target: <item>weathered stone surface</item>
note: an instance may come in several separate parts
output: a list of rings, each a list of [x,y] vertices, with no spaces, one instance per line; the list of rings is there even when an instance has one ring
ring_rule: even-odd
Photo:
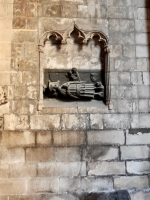
[[[0,167],[0,178],[8,178],[9,176],[9,165],[7,164],[1,164]]]
[[[150,165],[149,161],[129,161],[131,162],[127,162],[127,172],[130,174],[148,174],[150,171]]]
[[[49,176],[53,177],[64,176],[85,176],[86,174],[86,163],[84,162],[48,162],[46,163],[39,163],[38,166],[38,176],[41,177],[45,177]]]
[[[150,115],[148,114],[142,114],[140,115],[139,116],[140,128],[150,128],[150,124],[149,123],[150,119]]]
[[[108,9],[108,17],[112,19],[133,19],[133,8],[131,7],[121,7],[109,6]]]
[[[51,193],[55,193],[59,192],[59,178],[53,178],[43,179],[39,179],[35,178],[37,179],[29,179],[27,182],[27,191],[29,194],[34,193],[32,194],[36,193],[40,193],[38,192],[42,193],[40,192],[44,193],[46,192],[47,194],[47,191],[51,191]]]
[[[107,177],[102,178],[96,177],[98,178],[90,177],[83,177],[81,181],[81,192],[89,192],[87,193],[95,192],[104,191],[102,192],[112,191],[113,189],[113,183],[111,178],[105,178]]]
[[[137,134],[130,134],[130,132],[128,132],[127,131],[126,138],[127,145],[133,144],[131,145],[138,144],[148,144],[150,143],[150,139],[149,134],[150,136],[150,130],[148,129],[149,130],[143,129],[135,129],[136,133]],[[131,131],[133,129],[129,130]]]
[[[149,100],[145,99],[139,99],[139,112],[146,112],[150,110]]]
[[[141,200],[149,200],[150,198],[150,193],[148,192],[149,193],[140,191],[139,192],[131,194],[131,196],[132,200],[138,200],[136,199]]]
[[[142,86],[138,86],[138,94],[140,99],[149,99],[150,92],[149,87],[150,86],[140,85]]]
[[[87,114],[80,114],[82,115],[74,114],[66,114],[62,115],[62,129],[65,130],[83,130],[88,128],[89,126],[89,115]]]
[[[63,192],[67,192],[76,191],[81,187],[81,182],[80,178],[76,177],[71,178],[69,177],[70,178],[66,177],[60,177],[59,187],[59,191],[63,193]]]
[[[52,142],[52,133],[49,131],[41,131],[37,132],[37,138],[36,136],[37,145],[42,147],[43,146],[44,147],[51,146]]]
[[[136,46],[136,56],[139,58],[148,58],[149,56],[149,47],[147,46]]]
[[[135,58],[135,46],[125,46],[124,44],[123,49],[123,55],[128,58]]]
[[[148,188],[149,186],[148,180],[147,176],[132,176],[134,177],[130,176],[132,177],[114,177],[114,189],[118,190],[127,189],[135,189],[135,188],[139,190]]]
[[[130,71],[134,71],[132,70],[136,69],[136,60],[132,58],[131,59],[129,58],[116,58],[115,60],[115,64],[114,68],[115,66],[115,71],[127,71],[125,72]]]
[[[129,127],[130,127],[130,122],[131,120],[129,115],[127,114],[116,114],[118,115],[112,114],[108,114],[104,115],[104,127],[107,128],[113,129],[117,129],[122,128],[120,129],[125,129]]]
[[[4,130],[24,130],[29,128],[28,117],[27,115],[18,115],[18,116],[13,114],[7,115],[9,114],[5,114],[4,117]]]
[[[32,177],[36,177],[36,164],[13,164],[15,165],[10,165],[10,178],[27,178],[25,177],[29,178]]]
[[[90,121],[91,129],[103,129],[103,116],[99,114],[90,114]]]
[[[84,157],[83,158],[88,161],[95,161],[110,160],[117,160],[119,157],[119,152],[118,148],[108,147],[103,146],[102,148],[102,146],[100,147],[96,145],[94,146],[89,147],[85,150],[84,155]]]
[[[43,130],[58,129],[60,126],[60,116],[58,115],[45,115],[43,118],[43,115],[33,115],[35,116],[31,116],[30,121],[31,129],[38,130]]]
[[[1,149],[0,159],[2,164],[6,164],[17,163],[22,163],[20,162],[24,163],[25,161],[25,154],[24,149],[19,148],[15,148],[13,149]]]
[[[88,175],[92,175],[90,176],[94,175],[98,176],[99,175],[105,175],[120,174],[125,174],[125,163],[123,162],[90,162],[92,163],[88,163]]]
[[[107,144],[105,145],[112,144],[124,144],[125,140],[123,131],[113,130],[106,130],[104,131],[88,131],[87,136],[87,140],[89,145],[96,145]]]
[[[149,158],[149,151],[150,151],[149,147],[145,146],[121,146],[121,158],[122,160],[131,159],[144,159]]]
[[[35,146],[35,133],[30,131],[24,131],[22,132],[18,131],[6,131],[2,132],[2,138],[0,143],[1,147],[13,148],[20,147],[31,147]]]
[[[56,150],[53,148],[29,148],[27,149],[26,150],[26,161],[29,162],[41,162],[52,161],[56,160]]]
[[[0,182],[0,194],[3,195],[7,195],[11,194],[9,195],[16,194],[14,195],[19,194],[17,195],[25,194],[26,192],[26,180],[18,179],[2,179]],[[9,187],[9,191],[8,189]]]
[[[84,145],[85,143],[85,133],[82,131],[57,131],[57,132],[55,131],[53,135],[53,141],[54,139],[53,144],[56,146],[77,146]]]
[[[140,33],[145,32],[150,32],[150,20],[135,20],[135,28],[136,32],[142,32]]]
[[[62,147],[64,148],[57,148],[56,151],[56,161],[61,162],[71,162],[80,161],[81,159],[81,154],[80,149],[75,147],[66,148]]]

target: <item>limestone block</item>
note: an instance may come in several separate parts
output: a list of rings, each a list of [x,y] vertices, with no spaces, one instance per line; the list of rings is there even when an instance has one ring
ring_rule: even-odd
[[[96,177],[92,177],[93,176],[89,177],[83,177],[81,183],[81,191],[84,192],[88,192],[88,193],[93,192],[106,191],[104,192],[108,191],[109,191],[109,192],[113,190],[113,183],[111,178],[101,177],[102,178]]]
[[[28,86],[27,89],[27,95],[26,93],[27,98],[32,99],[37,99],[38,93],[38,87],[36,86]]]
[[[148,144],[150,143],[150,139],[149,134],[150,136],[150,131],[148,132],[144,129],[137,129],[136,134],[133,134],[127,133],[126,138],[127,136],[127,144],[130,144],[128,145],[133,144],[131,145],[136,144]]]
[[[150,198],[150,193],[148,192],[149,193],[140,191],[139,192],[133,193],[130,195],[132,199],[133,200],[138,200],[136,199],[141,200],[149,200]]]
[[[134,4],[133,5],[133,0],[120,0],[118,1],[114,0],[110,0],[109,2],[109,6],[117,6],[115,7],[120,6],[133,6]]]
[[[56,158],[56,150],[53,148],[29,148],[27,149],[26,150],[26,161],[29,162],[35,162],[54,161]]]
[[[130,174],[148,174],[150,171],[150,165],[149,161],[129,161],[131,162],[127,162],[127,172]]]
[[[150,32],[150,20],[135,20],[135,28],[136,32],[141,32],[139,33],[146,32]]]
[[[90,114],[90,119],[91,129],[103,129],[103,116],[99,114]]]
[[[125,176],[127,177],[114,177],[114,189],[118,190],[131,189],[139,189],[137,190],[145,189],[149,187],[148,179],[147,176],[129,176],[131,177]]]
[[[80,161],[81,159],[81,153],[79,148],[73,147],[65,148],[65,147],[63,148],[57,148],[56,153],[56,161],[61,162],[70,162],[75,161],[73,162],[77,161]]]
[[[25,85],[37,85],[39,75],[38,77],[38,71],[25,71],[23,72],[22,73],[22,84]]]
[[[26,115],[17,115],[19,116],[12,114],[5,114],[4,117],[4,130],[16,130],[14,129],[18,130],[22,130],[30,128],[29,127],[28,120],[28,116]]]
[[[82,115],[74,114],[65,114],[63,115],[62,116],[62,129],[65,130],[81,130],[79,129],[83,130],[87,128],[88,126],[89,128],[89,116],[86,114],[80,114]]]
[[[139,98],[144,99],[149,99],[150,95],[149,97],[150,94],[149,87],[148,85],[141,85],[143,86],[138,86],[138,90]]]
[[[119,153],[118,148],[108,147],[102,146],[100,147],[95,145],[95,146],[88,147],[84,152],[84,156],[83,159],[89,161],[98,161],[109,160],[113,160],[118,159],[119,155]]]
[[[37,59],[33,57],[31,58],[27,58],[19,59],[19,61],[17,62],[19,69],[19,71],[28,71],[37,70],[38,68],[36,67],[38,67],[37,63]]]
[[[46,192],[47,194],[47,191],[51,191],[51,193],[55,193],[59,192],[59,178],[53,178],[43,179],[39,179],[35,178],[37,179],[28,179],[27,184],[27,193],[29,194],[33,193],[32,194],[41,192],[44,193]]]
[[[140,116],[139,114],[140,128],[150,128],[150,122],[149,124],[150,120],[150,115],[148,114],[141,114]]]
[[[119,74],[118,78],[119,76],[119,83],[124,85],[132,83],[131,82],[131,77],[129,72],[119,72],[118,76]]]
[[[3,130],[3,117],[0,117],[0,130]]]
[[[35,17],[31,17],[33,18],[28,18],[27,23],[26,25],[27,29],[32,30],[37,30],[37,18]]]
[[[149,110],[149,100],[147,99],[139,99],[139,112],[143,112],[147,113]]]
[[[52,133],[49,131],[38,131],[37,134],[37,139],[36,137],[37,144],[38,146],[45,147],[51,146],[52,142]]]
[[[14,43],[15,42],[22,43],[27,42],[31,42],[36,43],[37,39],[36,36],[37,38],[37,32],[35,31],[31,31],[27,30],[29,31],[14,31],[13,38],[12,37]]]
[[[145,8],[137,8],[137,13],[138,19],[146,19],[147,17],[147,9]]]
[[[15,114],[28,114],[29,110],[28,100],[15,100],[11,102],[11,107],[10,105],[11,111]]]
[[[139,58],[148,58],[149,56],[149,47],[147,46],[136,46],[136,56]]]
[[[60,185],[59,189],[61,193],[62,191],[62,193],[65,192],[77,191],[81,186],[80,186],[81,184],[81,182],[80,178],[76,177],[70,178],[71,177],[67,178],[69,177],[60,177],[60,183],[59,181]]]
[[[147,7],[148,5],[148,0],[145,1],[141,0],[136,0],[138,1],[134,2],[134,5],[137,7]]]
[[[10,164],[10,178],[27,178],[36,177],[36,164],[18,164],[20,165],[16,164],[12,164],[11,166]]]
[[[0,104],[0,113],[1,115],[9,113],[9,108],[10,106],[9,101],[8,103],[2,104]]]
[[[132,72],[131,75],[131,84],[134,85],[138,85],[139,83],[139,79],[138,81],[139,75],[140,74],[136,72]]]
[[[38,130],[43,130],[58,129],[60,126],[60,116],[58,115],[33,115],[35,116],[31,116],[30,119],[30,123],[31,129]]]
[[[11,59],[9,58],[5,59],[7,58],[2,58],[0,59],[1,61],[0,71],[9,71],[10,69],[11,63]]]
[[[132,114],[131,117],[131,128],[139,128],[139,115],[137,114]]]
[[[120,45],[111,45],[109,46],[110,48],[110,53],[111,51],[110,57],[115,57],[122,56],[122,46]]]
[[[119,82],[118,77],[118,72],[111,72],[110,77],[111,86],[112,85],[118,85]]]
[[[149,34],[145,33],[137,33],[136,36],[136,44],[141,45],[145,45],[149,44]]]
[[[0,194],[2,195],[4,195],[21,194],[19,195],[24,194],[26,193],[26,180],[20,179],[2,179],[0,182]],[[9,187],[9,191],[8,189]]]
[[[149,147],[145,146],[121,146],[121,158],[122,160],[133,159],[144,159],[149,158],[149,151],[150,151]]]
[[[119,32],[110,32],[110,43],[113,44],[117,44],[130,45],[134,45],[134,33],[132,32],[121,32],[117,31]]]
[[[119,113],[128,113],[133,111],[133,101],[129,100],[116,100],[118,101],[114,100],[113,102],[114,110],[115,110]]]
[[[138,80],[138,85],[143,85],[143,74],[144,73],[140,72],[138,74],[137,72]]]
[[[108,17],[111,19],[115,19],[113,18],[118,19],[133,19],[134,15],[133,14],[133,8],[131,7],[121,7],[109,6],[108,9]]]
[[[43,4],[42,12],[42,16],[45,17],[60,17],[61,15],[61,7],[59,2],[57,3],[54,2],[50,4]]]
[[[25,154],[24,149],[19,148],[9,149],[3,149],[2,147],[0,157],[2,165],[3,164],[7,164],[20,163],[22,162],[23,164],[25,161]]]
[[[135,58],[135,46],[123,46],[123,55],[126,57],[131,58]]]
[[[120,21],[119,19],[109,19],[109,30],[112,32],[134,32],[134,20],[130,20],[124,19]]]
[[[0,3],[0,17],[3,17],[7,15],[7,6],[6,2],[4,3]]]
[[[85,5],[78,5],[78,18],[88,18],[89,16],[88,11],[88,7]]]
[[[61,7],[62,11],[61,16],[65,18],[68,18],[77,17],[77,10],[78,8],[76,2],[73,1],[73,2],[68,1],[67,3],[65,2],[61,2]]]
[[[11,73],[10,76],[10,83],[14,85],[21,85],[22,83],[22,73],[20,72],[16,72],[18,73]]]
[[[144,85],[150,85],[150,77],[149,72],[143,72],[143,81]]]
[[[130,117],[128,114],[116,114],[118,115],[114,114],[107,114],[105,115],[104,116],[104,126],[105,128],[109,128],[113,129],[113,128],[117,129],[122,128],[120,129],[125,129],[129,127],[130,127],[130,120],[131,122]]]
[[[0,85],[4,86],[5,85],[9,85],[10,83],[10,74],[8,73],[1,72],[0,75]]]
[[[88,144],[91,145],[96,145],[107,144],[105,145],[112,144],[124,144],[125,140],[123,131],[113,130],[106,130],[104,131],[88,131],[87,136]]]
[[[20,4],[16,3],[14,3],[13,11],[13,15],[16,16],[24,16],[25,18],[26,14],[26,9],[25,8],[26,4],[25,3],[23,4],[18,3]]]
[[[130,71],[134,71],[135,68],[136,70],[136,59],[132,58],[116,58],[115,61],[115,70],[118,71],[127,71],[125,72]]]
[[[53,141],[54,139],[53,144],[56,146],[77,146],[84,145],[85,143],[85,133],[82,131],[57,131],[57,132],[55,131],[53,135]]]
[[[90,176],[94,175],[98,176],[99,175],[105,175],[120,174],[125,174],[125,163],[123,162],[90,162],[92,163],[88,163],[88,175],[92,175]]]
[[[39,163],[38,166],[38,176],[41,177],[45,177],[49,176],[54,177],[61,176],[85,176],[86,174],[86,163],[84,162],[53,162],[48,162],[44,163]]]
[[[9,165],[7,164],[1,164],[0,167],[0,178],[8,178],[9,176]]]
[[[14,93],[13,91],[14,95],[14,99],[25,99],[27,96],[27,87],[25,86],[15,86],[14,89]]]

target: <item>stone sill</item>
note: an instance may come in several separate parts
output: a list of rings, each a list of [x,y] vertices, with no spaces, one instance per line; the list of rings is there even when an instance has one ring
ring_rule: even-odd
[[[112,111],[108,110],[108,106],[107,106],[101,101],[94,100],[85,102],[86,101],[82,102],[75,101],[69,102],[65,102],[54,99],[44,99],[43,102],[43,106],[42,111],[44,114],[61,113],[59,114],[64,113],[112,113]]]

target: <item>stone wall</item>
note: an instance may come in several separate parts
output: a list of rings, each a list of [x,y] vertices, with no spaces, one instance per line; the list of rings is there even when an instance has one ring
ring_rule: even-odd
[[[0,0],[0,7],[0,58],[1,62],[0,69],[0,93],[7,96],[7,101],[0,105],[0,200],[31,200],[66,199],[70,200],[83,199],[85,195],[91,192],[111,192],[115,190],[128,189],[131,194],[132,200],[150,200],[149,190],[150,156],[149,152],[150,136],[150,115],[149,60],[149,35],[150,29],[149,2],[144,0],[42,0]],[[109,110],[102,102],[90,107],[82,105],[78,106],[56,107],[46,106],[38,112],[39,94],[39,57],[38,46],[40,37],[47,31],[54,30],[66,30],[74,22],[84,30],[100,30],[108,35],[111,53],[110,65],[111,91],[111,100],[113,104],[113,110]]]

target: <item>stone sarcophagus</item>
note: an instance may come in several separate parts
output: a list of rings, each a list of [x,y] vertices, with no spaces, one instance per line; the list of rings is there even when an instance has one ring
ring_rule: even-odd
[[[108,38],[103,32],[99,31],[84,31],[75,24],[73,24],[70,28],[65,31],[50,31],[45,33],[40,40],[39,50],[40,54],[40,83],[39,110],[44,104],[44,100],[49,99],[56,99],[60,101],[86,101],[84,102],[95,100],[99,101],[103,101],[110,109],[110,96],[109,65],[109,57]]]

